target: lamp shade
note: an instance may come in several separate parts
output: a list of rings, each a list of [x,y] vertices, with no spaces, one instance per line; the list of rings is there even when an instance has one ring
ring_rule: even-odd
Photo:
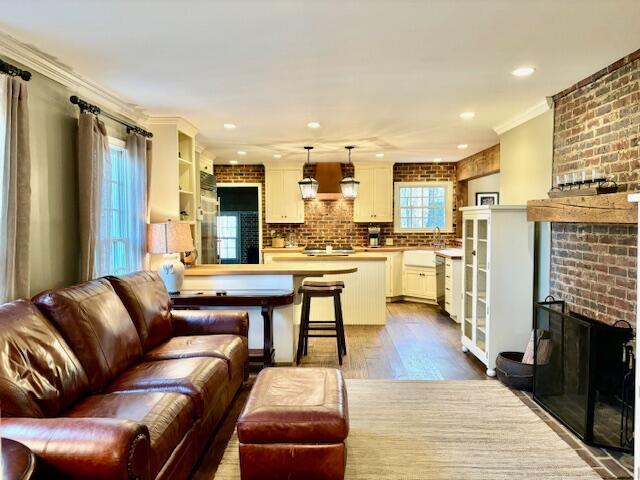
[[[164,254],[186,252],[194,250],[193,242],[190,225],[188,223],[168,221],[168,222],[150,224],[148,231],[148,249],[149,253],[160,254]]]

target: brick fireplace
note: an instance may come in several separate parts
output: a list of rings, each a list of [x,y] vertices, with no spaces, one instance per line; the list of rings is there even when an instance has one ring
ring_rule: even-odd
[[[554,133],[553,176],[596,169],[619,183],[621,191],[635,191],[640,189],[640,49],[554,96]],[[568,308],[582,314],[610,324],[618,320],[627,320],[635,327],[637,231],[636,226],[597,224],[571,224],[553,223],[551,237],[551,294],[566,301]]]

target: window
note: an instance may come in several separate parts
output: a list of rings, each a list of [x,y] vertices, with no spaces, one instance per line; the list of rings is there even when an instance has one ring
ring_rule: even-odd
[[[219,244],[219,255],[221,260],[226,263],[236,263],[238,260],[238,214],[223,214],[217,218],[217,233]]]
[[[432,232],[436,227],[445,232],[453,232],[452,217],[453,206],[452,193],[452,182],[396,182],[394,194],[394,232]]]
[[[105,160],[102,174],[100,218],[98,228],[95,261],[95,276],[127,274],[142,268],[145,252],[144,248],[145,228],[145,195],[144,177],[133,160],[128,157],[123,140],[109,138],[109,157]]]

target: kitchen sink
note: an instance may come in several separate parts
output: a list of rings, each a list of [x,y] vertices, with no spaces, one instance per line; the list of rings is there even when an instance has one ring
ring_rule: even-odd
[[[403,261],[404,265],[410,266],[427,267],[435,267],[435,251],[431,250],[406,250],[403,255]]]

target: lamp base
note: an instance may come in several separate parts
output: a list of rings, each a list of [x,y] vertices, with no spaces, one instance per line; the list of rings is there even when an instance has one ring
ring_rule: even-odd
[[[174,255],[165,255],[164,257],[165,261],[159,266],[159,274],[164,283],[169,294],[179,294],[183,284],[185,267]]]

